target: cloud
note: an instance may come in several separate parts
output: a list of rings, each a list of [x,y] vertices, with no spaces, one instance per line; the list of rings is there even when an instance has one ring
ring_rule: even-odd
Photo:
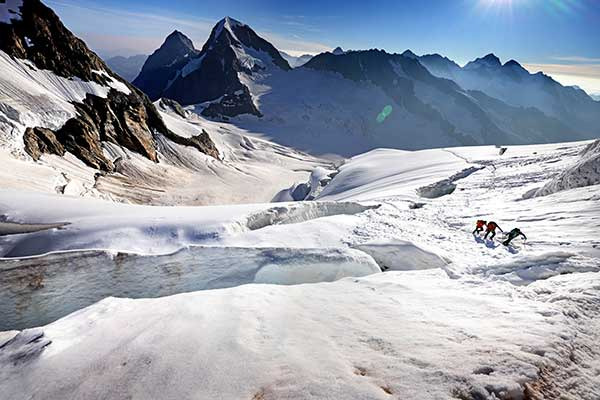
[[[332,50],[331,46],[318,42],[303,39],[303,38],[297,35],[292,35],[291,37],[285,36],[271,32],[258,32],[258,34],[273,44],[276,48],[294,56],[298,56],[306,54],[310,54],[313,55]]]
[[[560,74],[600,79],[600,64],[543,64],[525,64],[525,68],[533,72],[542,71],[549,74]]]
[[[185,18],[180,16],[147,12],[136,12],[99,6],[92,2],[75,2],[64,0],[50,0],[46,2],[52,6],[68,28],[72,30],[86,42],[90,48],[104,56],[143,54],[148,54],[155,50],[164,40],[167,35],[176,29],[182,31],[192,39],[198,47],[204,43],[216,21],[203,18]]]
[[[577,63],[600,63],[600,58],[593,58],[578,56],[559,56],[561,57],[556,56],[551,58],[558,61],[572,62]]]
[[[524,64],[524,67],[533,73],[542,71],[564,85],[572,86],[574,85],[578,86],[589,93],[596,94],[600,93],[600,64],[545,64]]]

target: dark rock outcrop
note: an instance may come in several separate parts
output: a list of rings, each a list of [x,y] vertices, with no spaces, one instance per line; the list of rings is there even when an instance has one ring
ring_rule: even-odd
[[[24,134],[25,151],[37,162],[43,153],[62,156],[66,153],[64,147],[58,140],[54,132],[48,129],[36,127],[34,128],[27,128]]]
[[[113,164],[103,155],[102,142],[111,142],[137,153],[153,161],[158,162],[154,135],[161,134],[167,137],[177,136],[168,130],[154,106],[144,94],[111,71],[103,61],[65,27],[53,11],[38,0],[24,0],[20,9],[21,19],[8,24],[0,23],[0,49],[14,58],[28,59],[38,68],[48,70],[59,76],[70,78],[78,78],[104,85],[117,80],[127,88],[127,93],[112,88],[104,98],[88,94],[82,103],[74,103],[78,115],[65,123],[63,127],[55,132],[39,128],[28,130],[24,137],[26,151],[36,160],[42,152],[62,155],[66,151],[71,152],[91,167],[106,171],[113,171]],[[202,151],[205,147],[208,153],[214,154],[213,146],[208,145],[209,137],[200,143],[190,144]]]

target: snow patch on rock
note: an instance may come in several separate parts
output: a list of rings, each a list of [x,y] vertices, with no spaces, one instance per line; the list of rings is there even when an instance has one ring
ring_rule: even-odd
[[[68,79],[60,77],[49,71],[37,69],[30,61],[11,58],[7,53],[0,51],[0,94],[0,146],[16,152],[24,156],[22,135],[27,127],[42,127],[56,130],[63,126],[66,121],[76,116],[76,112],[72,102],[82,102],[88,93],[105,98],[112,86],[119,90],[129,90],[125,85],[113,79],[110,86],[104,86],[94,82],[86,82],[76,77]]]

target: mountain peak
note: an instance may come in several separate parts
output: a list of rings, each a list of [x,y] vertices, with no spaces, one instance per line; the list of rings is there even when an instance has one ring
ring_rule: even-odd
[[[502,65],[500,60],[494,53],[490,53],[483,57],[478,58],[470,62],[464,67],[468,69],[475,67],[477,68],[482,66],[495,68],[503,66]]]
[[[406,49],[401,55],[408,58],[414,59],[418,59],[418,56],[413,52],[410,49]]]
[[[523,68],[520,63],[513,59],[510,60],[504,64],[504,67],[510,67]]]
[[[335,48],[331,53],[335,55],[343,55],[345,53],[343,49],[339,46]]]
[[[173,48],[190,50],[194,50],[195,48],[192,41],[184,34],[178,30],[174,30],[171,34],[167,36],[161,48],[169,48],[173,49]]]

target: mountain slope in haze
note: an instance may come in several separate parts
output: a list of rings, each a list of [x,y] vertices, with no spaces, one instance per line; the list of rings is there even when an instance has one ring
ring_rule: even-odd
[[[313,58],[313,55],[307,54],[302,55],[297,57],[289,54],[283,51],[279,51],[281,55],[288,63],[292,68],[296,68],[301,66],[305,64]]]
[[[417,57],[419,61],[434,75],[455,81],[464,89],[481,91],[489,96],[516,107],[534,107],[551,117],[559,120],[564,124],[581,134],[581,138],[592,138],[596,135],[600,135],[600,105],[596,102],[581,89],[574,87],[566,87],[541,72],[531,74],[516,61],[512,60],[502,64],[499,58],[492,53],[468,63],[462,68],[451,60],[438,54]]]
[[[115,162],[104,150],[104,143],[112,143],[155,162],[159,161],[157,136],[174,137],[173,133],[166,127],[158,112],[146,96],[110,70],[105,63],[80,40],[67,30],[53,11],[38,0],[24,0],[19,6],[19,19],[0,23],[0,66],[3,73],[0,77],[0,125],[1,131],[0,146],[7,147],[17,154],[26,153],[37,161],[45,152],[62,156],[70,152],[91,168],[107,172],[115,171]],[[184,141],[195,149],[215,157],[219,154],[208,136]],[[7,7],[5,2],[0,8]]]
[[[141,54],[127,57],[121,56],[117,56],[105,59],[106,64],[116,73],[120,76],[127,80],[128,82],[132,82],[139,74],[142,68],[148,57],[149,56]]]

